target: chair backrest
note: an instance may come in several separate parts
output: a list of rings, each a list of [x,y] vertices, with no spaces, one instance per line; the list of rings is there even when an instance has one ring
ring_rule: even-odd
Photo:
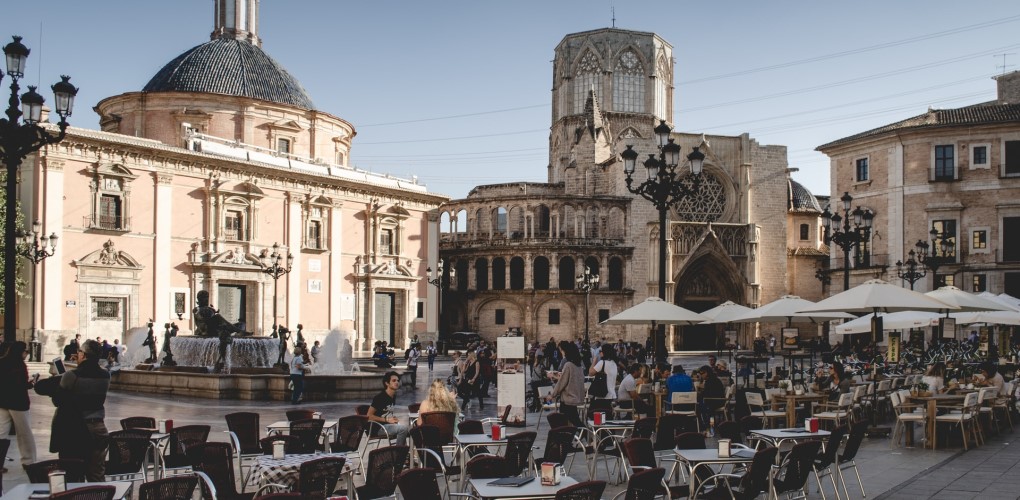
[[[355,415],[338,418],[337,431],[334,442],[330,443],[330,450],[337,452],[353,452],[359,449],[368,424],[367,417]]]
[[[981,388],[978,393],[979,394],[977,404],[982,404],[986,400],[991,400],[995,398],[998,392],[997,388],[993,387],[988,387],[984,388]]]
[[[656,464],[652,440],[644,438],[632,438],[623,442],[623,449],[628,463],[633,467],[643,467],[654,468]]]
[[[585,417],[586,420],[593,420],[593,414],[599,412],[605,412],[612,415],[613,411],[612,400],[608,399],[597,398],[591,401],[588,406]]]
[[[397,476],[396,481],[402,497],[406,499],[413,498],[417,500],[441,500],[442,496],[437,479],[437,471],[434,469],[423,467],[421,468],[409,469],[402,472]]]
[[[839,462],[845,462],[854,459],[860,447],[867,432],[869,424],[867,421],[855,423],[851,429],[849,437],[843,449],[843,453],[839,455]]]
[[[599,500],[602,496],[607,484],[605,481],[594,480],[596,481],[589,481],[581,482],[569,487],[563,488],[557,491],[555,500]]]
[[[741,431],[744,436],[748,436],[751,432],[751,431],[763,429],[764,427],[762,419],[758,417],[754,416],[746,416],[740,419],[740,427]]]
[[[68,500],[113,500],[116,491],[116,487],[111,485],[98,485],[96,486],[87,486],[71,489],[64,492],[51,495],[49,499]]]
[[[697,432],[683,432],[685,433],[680,433],[675,436],[676,449],[706,449],[705,435]]]
[[[740,498],[745,498],[752,499],[757,497],[768,489],[768,485],[769,475],[774,464],[779,450],[774,447],[769,447],[757,451],[745,474],[741,478],[740,483],[741,493]]]
[[[678,431],[684,429],[684,422],[691,418],[676,414],[664,414],[659,418],[658,427],[655,434],[654,448],[657,450],[665,450],[675,448],[675,437]]]
[[[860,388],[861,387],[857,387],[853,393],[846,393],[840,394],[837,404],[842,409],[849,407],[853,402],[859,398]]]
[[[356,415],[360,415],[367,416],[369,411],[370,405],[358,405],[355,409]]]
[[[569,454],[573,451],[574,445],[574,438],[577,428],[570,426],[566,426],[550,429],[548,432],[542,461],[563,464]]]
[[[674,407],[674,410],[687,411],[693,408],[676,408],[677,405],[696,405],[697,401],[697,392],[673,392],[671,396],[671,403]]]
[[[396,488],[396,478],[403,470],[409,454],[409,446],[394,445],[375,449],[369,453],[365,485],[371,485],[384,496],[392,495]]]
[[[647,383],[643,384],[642,384],[637,387],[637,391],[639,395],[644,395],[651,394],[653,388],[651,384]]]
[[[264,455],[273,455],[273,444],[278,441],[284,442],[284,453],[293,454],[301,453],[304,445],[299,437],[290,435],[276,434],[277,435],[270,436],[260,439],[260,447]]]
[[[813,471],[813,463],[821,447],[821,441],[807,441],[794,445],[780,467],[780,473],[774,480],[774,485],[777,493],[780,493],[803,489],[809,477]]]
[[[188,457],[194,470],[202,472],[208,476],[216,490],[218,497],[232,497],[237,495],[233,463],[232,447],[229,443],[219,442],[207,442],[197,444],[189,448]]]
[[[194,475],[179,475],[141,483],[139,487],[139,500],[191,500],[199,480],[198,476]]]
[[[866,390],[866,386],[861,385],[854,387],[851,393],[851,402],[859,402],[864,394],[865,390]],[[843,399],[841,394],[840,401],[840,406],[847,406],[842,403]]]
[[[653,468],[635,472],[629,479],[625,495],[625,500],[651,500],[663,493],[663,488],[662,481],[665,474],[665,469],[661,468]]]
[[[775,388],[767,388],[763,391],[765,391],[765,401],[774,401],[781,391],[781,389]]]
[[[569,418],[564,414],[556,411],[552,411],[547,416],[547,420],[549,424],[550,428],[562,427],[570,425]]]
[[[515,476],[526,470],[529,464],[531,455],[532,448],[537,437],[537,433],[533,431],[525,431],[506,436],[507,444],[505,450],[504,457],[507,463],[508,471],[511,476]]]
[[[978,392],[973,392],[965,395],[963,405],[964,407],[969,408],[974,406],[978,404],[980,393]]]
[[[655,417],[643,417],[634,422],[631,437],[651,438],[655,434],[658,419]]]
[[[509,477],[506,460],[502,457],[491,455],[478,455],[469,460],[466,466],[466,473],[472,479],[484,479]]]
[[[302,463],[299,470],[299,490],[303,498],[312,499],[324,499],[332,494],[336,490],[336,486],[346,461],[345,457],[324,457]]]
[[[748,391],[745,395],[746,400],[748,405],[754,407],[751,411],[761,411],[764,406],[764,401],[762,395],[756,392]]]
[[[291,421],[289,431],[290,435],[299,437],[302,451],[299,453],[314,453],[319,447],[319,441],[325,421],[322,419],[316,419],[297,420]]]
[[[891,386],[892,380],[888,379],[886,379],[879,382],[877,389],[880,392],[885,392],[889,390]]]
[[[469,435],[476,434],[484,434],[484,428],[483,423],[479,420],[475,420],[465,420],[458,423],[458,428],[459,434]]]
[[[157,423],[155,418],[152,417],[136,416],[134,417],[128,417],[120,420],[121,427],[125,430],[130,429],[144,429],[155,430]]]
[[[167,451],[168,455],[177,456],[187,455],[189,448],[207,442],[210,430],[210,426],[206,425],[186,425],[188,426],[175,427],[170,431],[169,446]]]
[[[411,413],[418,413],[420,409],[421,403],[413,403],[409,405],[408,406],[408,412]]]
[[[824,449],[818,456],[815,463],[816,468],[823,468],[828,466],[835,462],[838,452],[844,438],[849,431],[847,426],[843,425],[835,428],[831,433]]]
[[[734,443],[743,443],[743,437],[739,423],[732,421],[725,421],[717,424],[715,429],[717,438],[722,439],[729,439]]]
[[[898,409],[902,403],[902,399],[898,391],[893,391],[889,393],[889,398],[892,405],[894,409]]]
[[[439,431],[439,437],[441,441],[441,445],[448,445],[453,443],[454,439],[454,431],[457,415],[455,412],[427,412],[419,414],[419,419],[420,425],[431,425],[437,427]]]
[[[147,451],[150,449],[150,442],[147,436],[138,435],[138,431],[127,430],[123,431],[116,431],[109,433],[108,444],[108,455],[104,471],[107,475],[136,473],[140,471],[143,465]]]
[[[257,453],[260,448],[259,440],[260,438],[260,417],[258,413],[252,412],[236,412],[225,415],[228,430],[234,433],[237,437],[239,443],[240,449],[239,453],[246,454]]]
[[[291,422],[299,420],[306,420],[314,418],[314,410],[307,410],[301,409],[299,410],[290,410],[286,411],[286,416],[288,421]]]
[[[414,425],[409,433],[416,451],[419,451],[427,449],[433,451],[437,455],[433,455],[423,451],[418,458],[423,462],[423,466],[429,468],[440,469],[446,466],[442,446],[439,442],[439,430],[435,426],[427,425]]]
[[[49,473],[56,470],[65,471],[65,481],[70,482],[85,482],[85,461],[78,459],[67,459],[54,459],[41,461],[25,465],[24,467],[30,483],[47,483]]]

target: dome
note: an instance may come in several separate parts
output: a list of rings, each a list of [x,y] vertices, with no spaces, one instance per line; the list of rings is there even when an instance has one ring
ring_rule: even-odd
[[[246,41],[229,38],[217,38],[188,50],[165,65],[142,89],[146,92],[191,92],[220,94],[258,99],[313,110],[315,105],[299,82],[274,60],[257,46]]]
[[[805,212],[823,212],[815,196],[805,187],[792,179],[789,179],[788,202],[788,207],[790,211]]]

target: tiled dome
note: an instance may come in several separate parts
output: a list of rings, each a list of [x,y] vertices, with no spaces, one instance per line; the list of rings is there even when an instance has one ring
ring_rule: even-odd
[[[789,210],[801,212],[808,212],[812,211],[821,213],[822,210],[815,196],[806,188],[802,185],[791,179],[789,180],[788,203]]]
[[[230,38],[217,38],[188,50],[164,66],[144,87],[144,92],[191,92],[219,94],[246,97],[315,110],[313,102],[299,82],[274,60],[258,47],[249,42]]]

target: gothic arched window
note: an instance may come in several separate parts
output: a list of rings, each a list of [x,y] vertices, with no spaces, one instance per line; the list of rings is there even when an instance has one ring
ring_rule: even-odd
[[[639,58],[633,51],[628,50],[619,57],[616,63],[613,75],[613,110],[623,112],[644,112],[645,82],[643,67]]]
[[[621,258],[617,257],[613,257],[609,260],[607,285],[609,290],[621,290],[623,287],[623,262]]]
[[[574,82],[574,103],[573,110],[574,114],[578,114],[583,113],[589,90],[594,89],[596,95],[601,95],[601,80],[602,68],[596,55],[588,50],[581,59],[576,68]]]

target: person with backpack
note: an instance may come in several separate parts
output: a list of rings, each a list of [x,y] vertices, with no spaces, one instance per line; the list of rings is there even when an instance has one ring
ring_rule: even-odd
[[[430,341],[430,342],[426,350],[428,366],[429,371],[432,372],[434,368],[434,362],[437,356],[437,350],[434,342]]]
[[[417,386],[417,371],[418,361],[421,354],[417,343],[413,343],[408,351],[407,360],[407,367],[411,374],[411,379],[412,385],[415,389]]]

